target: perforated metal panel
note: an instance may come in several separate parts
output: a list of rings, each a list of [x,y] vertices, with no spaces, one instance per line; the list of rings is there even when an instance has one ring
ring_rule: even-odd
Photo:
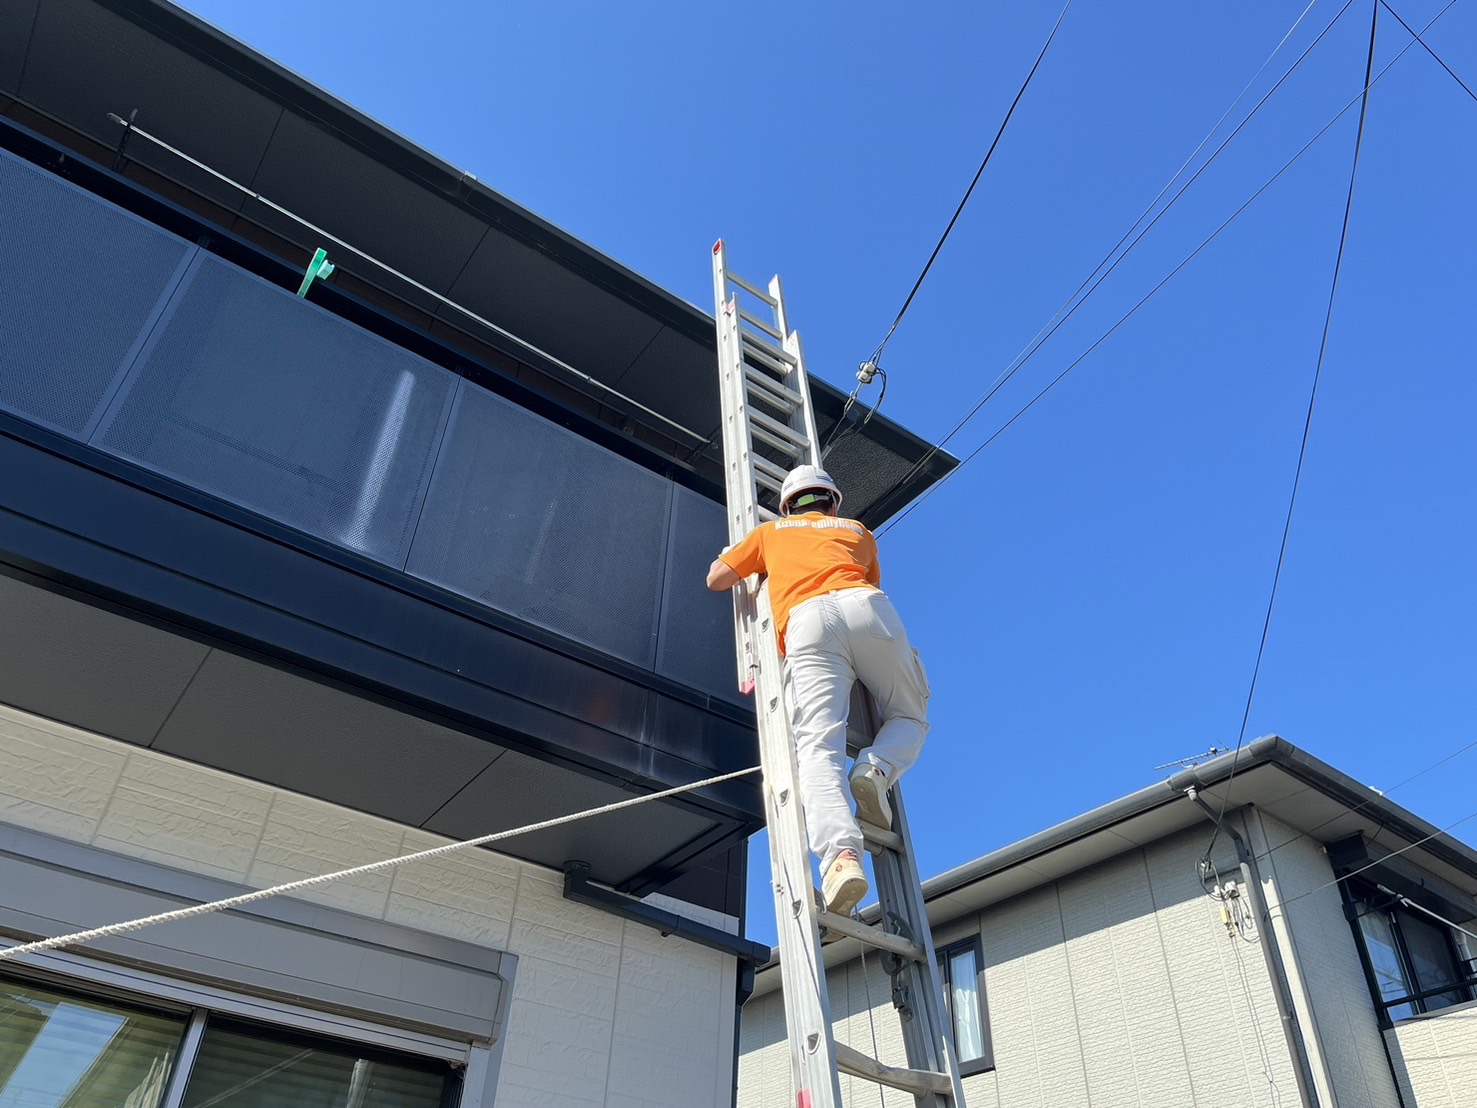
[[[83,436],[134,354],[194,247],[6,152],[0,150],[0,407],[71,436]]]
[[[472,384],[465,384],[459,396],[406,570],[413,574],[618,657],[652,667],[666,551],[671,486],[665,479]]]
[[[657,672],[697,689],[735,701],[741,700],[735,684],[732,601],[727,593],[713,593],[705,584],[706,569],[727,543],[724,507],[688,489],[675,487],[663,611],[658,643]]]
[[[452,374],[220,260],[202,254],[103,421],[93,443],[272,518],[397,566],[403,565],[456,379]]]

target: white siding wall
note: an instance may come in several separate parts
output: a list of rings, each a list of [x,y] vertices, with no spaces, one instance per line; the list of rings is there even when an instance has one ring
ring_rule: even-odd
[[[1400,1081],[1407,1108],[1470,1108],[1477,1100],[1477,1003],[1401,1022],[1385,1034]]]
[[[1276,927],[1299,1017],[1302,1021],[1320,1101],[1344,1108],[1393,1108],[1399,1103],[1395,1083],[1381,1041],[1381,1032],[1353,933],[1345,916],[1335,876],[1322,846],[1264,813],[1253,812],[1246,819],[1248,841],[1257,856],[1267,902]]]
[[[1203,893],[1194,869],[1208,837],[1198,830],[1135,851],[995,907],[974,922],[982,936],[996,1069],[965,1080],[968,1108],[1128,1108],[1249,1108],[1297,1103],[1296,1082],[1259,947],[1227,934],[1218,905]],[[743,1014],[739,1090],[740,1108],[792,1103],[780,997],[773,993],[750,1001]],[[855,964],[829,976],[838,1039],[870,1052],[866,990]],[[900,1065],[904,1058],[885,977],[875,967],[869,982],[882,1060]],[[879,1104],[877,1086],[858,1081],[853,1094],[843,1079],[843,1098],[853,1105]],[[1236,874],[1234,851],[1222,840],[1216,855],[1223,874]],[[907,1108],[913,1099],[890,1091],[882,1103]],[[941,945],[957,937],[952,928],[935,936]]]
[[[304,892],[302,899],[508,951],[520,956],[496,1104],[501,1108],[581,1105],[728,1105],[730,1096],[735,959],[563,899],[560,874],[483,850],[472,850]],[[0,821],[193,872],[261,887],[441,845],[444,838],[97,736],[0,705]],[[715,926],[737,930],[734,918],[660,898],[651,898]]]

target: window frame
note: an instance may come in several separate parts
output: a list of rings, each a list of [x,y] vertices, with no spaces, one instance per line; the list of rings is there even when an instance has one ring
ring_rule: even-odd
[[[160,1108],[179,1108],[212,1016],[234,1025],[256,1025],[266,1031],[332,1041],[380,1055],[406,1055],[421,1061],[445,1063],[455,1075],[448,1108],[471,1108],[488,1102],[494,1092],[500,1044],[485,1045],[445,1039],[330,1013],[190,982],[175,981],[150,972],[93,962],[62,953],[78,972],[64,972],[23,962],[5,966],[0,979],[34,982],[83,999],[91,998],[184,1017],[176,1053]],[[54,962],[58,952],[48,952]]]
[[[991,1029],[986,993],[985,971],[982,938],[977,934],[936,948],[935,955],[942,988],[944,1011],[954,1037],[956,1054],[958,1050],[957,1035],[952,1003],[952,987],[951,962],[954,957],[965,951],[972,953],[975,961],[975,996],[981,1031],[982,1053],[978,1058],[958,1061],[960,1076],[967,1077],[995,1069]]]
[[[1393,898],[1364,881],[1342,882],[1346,914],[1353,932],[1373,1002],[1382,1027],[1392,1027],[1398,1022],[1440,1012],[1447,1008],[1477,1001],[1477,977],[1471,960],[1466,958],[1451,928],[1402,906]],[[1430,987],[1422,987],[1402,924],[1403,916],[1416,921],[1441,935],[1457,976],[1450,982]],[[1376,913],[1384,920],[1393,940],[1392,948],[1407,992],[1388,998],[1382,994],[1362,919]],[[1436,1008],[1427,1007],[1429,1000],[1452,993],[1465,994],[1465,998]],[[1394,1016],[1392,1011],[1404,1005],[1413,1010],[1409,1014]]]

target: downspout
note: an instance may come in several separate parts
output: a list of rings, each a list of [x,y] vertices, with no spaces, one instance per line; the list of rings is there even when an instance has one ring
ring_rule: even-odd
[[[1202,800],[1195,786],[1185,789],[1187,797],[1230,836],[1235,846],[1248,900],[1255,916],[1262,940],[1259,944],[1263,953],[1287,1047],[1294,1062],[1294,1071],[1301,1104],[1306,1108],[1321,1108],[1313,1082],[1311,1064],[1295,1010],[1280,948],[1262,896],[1261,878],[1254,854],[1250,851],[1241,835]]]

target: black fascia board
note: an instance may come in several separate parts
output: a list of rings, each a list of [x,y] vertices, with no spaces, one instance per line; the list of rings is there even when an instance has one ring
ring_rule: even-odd
[[[712,500],[723,503],[723,487],[676,458],[570,406],[507,373],[445,343],[335,285],[318,282],[310,290],[311,301],[354,324],[521,406],[623,457]],[[231,231],[58,144],[11,119],[0,117],[0,146],[21,157],[281,288],[296,288],[303,272]],[[492,335],[479,339],[513,359],[558,378],[553,366],[540,365],[537,355],[511,343],[499,347]]]
[[[627,301],[669,328],[716,350],[715,324],[711,315],[623,265],[356,109],[192,14],[162,0],[96,0],[103,5],[223,71],[227,71],[413,181],[431,188],[461,207],[554,259],[591,283]],[[960,463],[949,453],[936,449],[880,412],[869,421],[865,436],[904,458],[927,450],[929,456],[915,478],[868,511],[866,522],[875,527]],[[810,385],[816,415],[839,420],[847,395],[831,384],[812,375]],[[713,488],[705,484],[699,491],[714,497]],[[507,351],[512,357],[524,357],[517,351]]]
[[[723,766],[703,766],[450,671],[408,651],[367,640],[309,610],[332,603],[314,583],[328,578],[359,594],[336,608],[361,619],[366,595],[393,604],[419,621],[418,641],[449,644],[497,631],[514,651],[518,642],[602,671],[649,692],[692,705],[742,734],[753,733],[751,713],[565,639],[141,469],[0,412],[0,468],[14,477],[0,493],[0,572],[69,593],[208,644],[246,651],[261,660],[390,705],[621,784],[639,781],[656,789],[750,764],[757,752],[715,748]],[[678,805],[745,824],[749,833],[763,823],[756,785],[740,779],[672,799]],[[181,562],[250,565],[252,576],[272,579],[292,607],[264,602],[244,587],[230,588],[192,575]],[[167,534],[176,564],[154,563],[131,547],[129,535]],[[528,728],[500,725],[477,705],[499,705],[507,718],[528,721]]]

